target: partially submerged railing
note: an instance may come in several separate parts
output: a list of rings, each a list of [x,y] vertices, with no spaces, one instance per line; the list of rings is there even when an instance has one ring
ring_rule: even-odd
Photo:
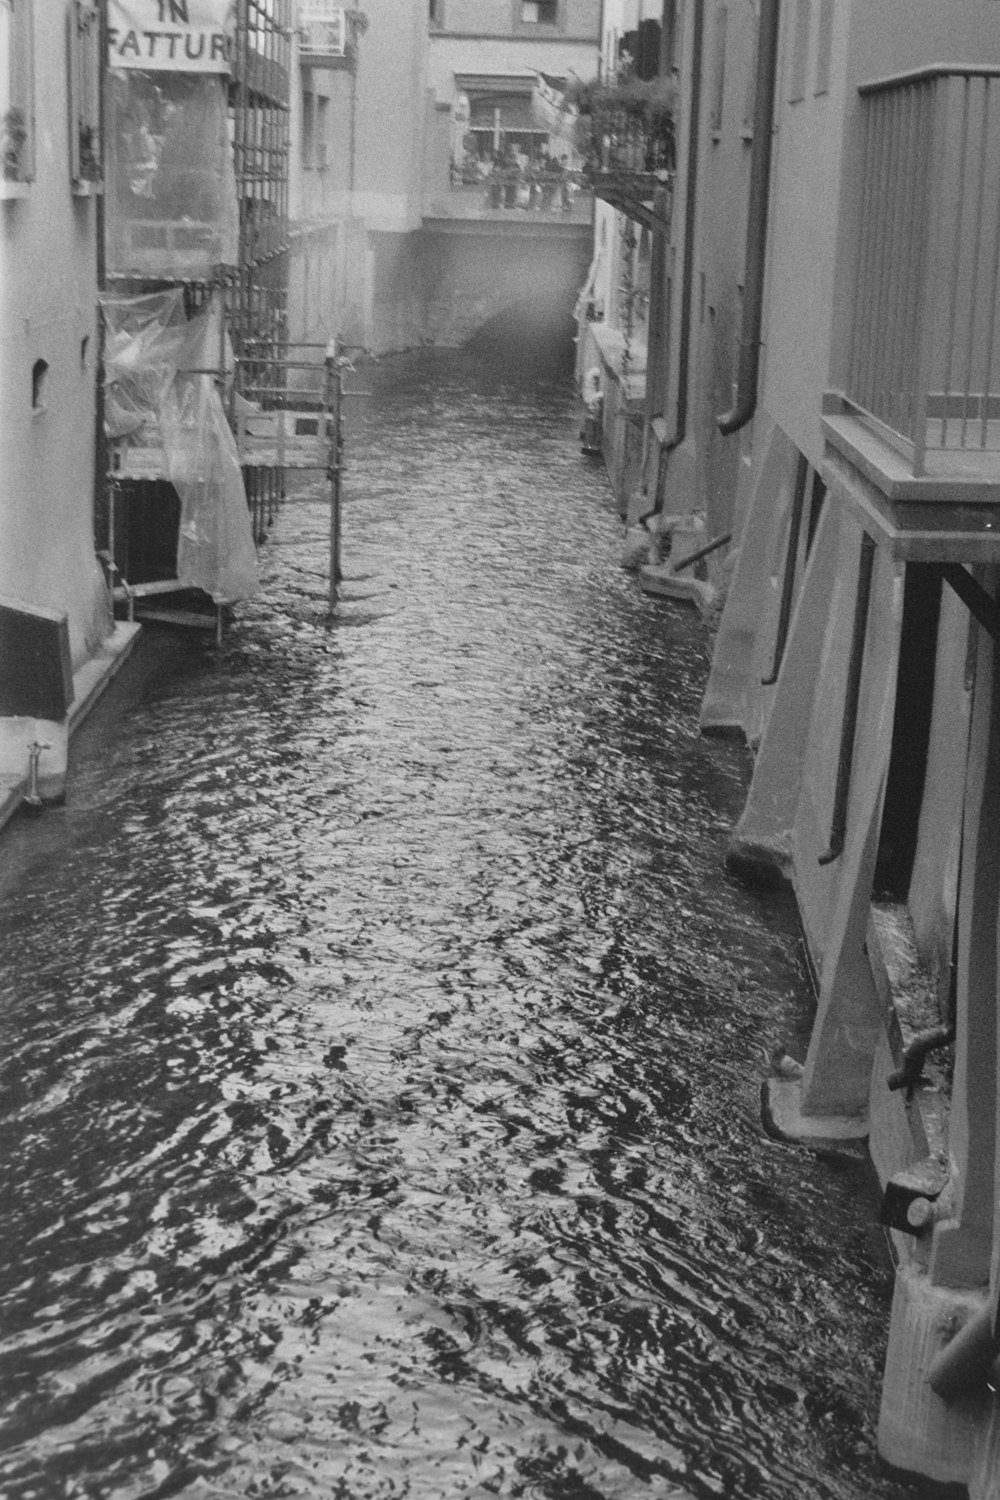
[[[998,328],[998,274],[1000,270],[1000,67],[932,66],[862,85],[865,119],[863,187],[851,358],[845,395],[911,462],[915,474],[923,474],[932,453],[1000,452],[1000,332]]]

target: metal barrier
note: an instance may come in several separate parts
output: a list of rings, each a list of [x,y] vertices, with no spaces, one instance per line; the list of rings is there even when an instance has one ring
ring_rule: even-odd
[[[1000,452],[1000,342],[997,325],[1000,260],[1000,67],[934,66],[863,84],[865,139],[857,271],[847,401],[909,459],[915,474],[923,474],[932,453]]]

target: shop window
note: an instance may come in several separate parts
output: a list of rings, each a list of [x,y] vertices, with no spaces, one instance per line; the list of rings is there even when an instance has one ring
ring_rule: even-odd
[[[101,167],[99,79],[99,46],[100,28],[97,7],[88,0],[70,0],[67,17],[68,33],[68,73],[69,145],[70,177],[74,184],[101,180]]]
[[[2,134],[3,179],[6,185],[30,182],[35,176],[34,64],[32,0],[0,0],[0,130]]]
[[[520,20],[522,24],[557,25],[559,18],[558,12],[559,6],[558,0],[520,0],[519,7]]]

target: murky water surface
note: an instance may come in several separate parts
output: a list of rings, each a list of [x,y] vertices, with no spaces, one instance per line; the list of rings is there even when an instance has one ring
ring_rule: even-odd
[[[232,630],[221,654],[187,639],[172,658],[148,649],[141,697],[118,723],[110,703],[80,736],[68,805],[4,835],[2,994],[2,1493],[7,1497],[481,1497],[888,1500],[920,1492],[881,1470],[872,1441],[889,1290],[863,1169],[848,1157],[817,1158],[761,1138],[757,1098],[767,1050],[786,1035],[805,1002],[797,935],[789,910],[730,881],[721,860],[748,770],[740,748],[699,738],[696,716],[709,643],[694,612],[646,599],[618,565],[620,531],[603,472],[579,454],[575,403],[566,383],[511,382],[468,356],[419,354],[358,374],[376,394],[353,410],[345,533],[346,597],[337,627],[323,627],[326,512],[307,496],[287,505],[265,554],[268,590]]]

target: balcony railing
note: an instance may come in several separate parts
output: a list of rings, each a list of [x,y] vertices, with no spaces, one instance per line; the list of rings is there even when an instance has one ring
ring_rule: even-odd
[[[592,216],[592,197],[580,173],[562,172],[526,171],[516,167],[503,167],[479,172],[470,167],[465,169],[452,168],[447,189],[429,193],[425,200],[425,216],[440,219],[471,220],[503,220],[519,222],[590,224]]]
[[[849,375],[845,394],[849,403],[910,461],[915,476],[967,464],[971,456],[1000,453],[1000,350],[998,280],[1000,273],[1000,68],[936,66],[862,85],[865,131],[859,247]]]

